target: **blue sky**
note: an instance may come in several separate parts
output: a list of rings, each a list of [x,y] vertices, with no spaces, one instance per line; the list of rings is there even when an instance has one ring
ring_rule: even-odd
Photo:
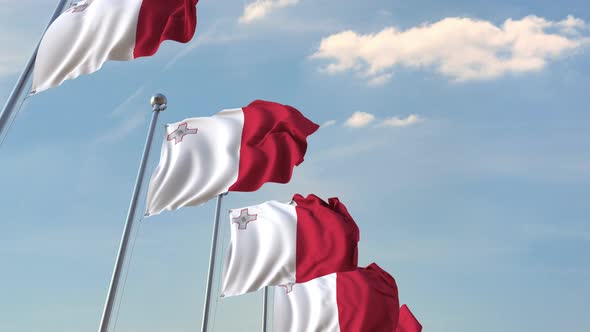
[[[101,71],[66,83],[28,99],[0,150],[0,331],[80,332],[97,330],[150,116],[149,96],[158,91],[167,94],[170,108],[161,116],[161,124],[242,106],[257,98],[292,104],[317,123],[326,125],[311,138],[307,157],[289,185],[267,185],[255,194],[229,194],[223,208],[238,207],[273,199],[288,201],[294,193],[341,197],[361,228],[360,264],[376,262],[397,278],[401,302],[408,304],[429,332],[588,331],[590,299],[590,203],[590,117],[586,87],[590,85],[590,4],[586,1],[363,1],[272,1],[254,11],[245,9],[252,1],[200,1],[197,34],[189,45],[166,42],[156,56],[125,63],[108,63]],[[196,331],[200,326],[214,202],[150,218],[139,228],[116,331]],[[0,42],[0,99],[5,100],[44,27],[57,0],[0,0]],[[261,293],[217,302],[215,331],[256,331],[260,327]],[[157,162],[162,129],[160,125],[149,167]],[[227,242],[227,224],[222,231]]]

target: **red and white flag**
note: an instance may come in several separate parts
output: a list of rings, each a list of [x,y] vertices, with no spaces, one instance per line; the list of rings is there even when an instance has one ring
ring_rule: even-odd
[[[417,320],[405,303],[400,309],[398,325],[395,332],[422,332],[422,326]]]
[[[83,0],[60,15],[50,26],[41,40],[34,68],[32,90],[33,94],[61,84],[63,81],[98,71],[107,60],[125,61],[155,54],[163,40],[172,40],[185,43],[191,40],[196,28],[196,5],[199,0]]]
[[[283,203],[272,201],[258,205],[232,210],[230,215],[231,231],[231,240],[224,264],[221,297],[233,296],[255,291],[266,286],[281,285],[305,282],[334,272],[355,270],[357,266],[357,246],[359,239],[359,229],[343,204],[336,198],[332,198],[325,202],[315,195],[310,195],[306,198],[297,194],[291,203]]]
[[[307,137],[315,132],[319,126],[307,119],[295,108],[277,103],[258,100],[243,108],[225,110],[210,117],[193,118],[169,125],[162,147],[160,161],[151,178],[147,194],[147,215],[156,215],[165,210],[174,210],[181,207],[199,205],[223,193],[230,191],[248,192],[255,191],[267,182],[286,183],[290,181],[294,167],[303,162],[307,146]]]
[[[359,268],[353,271],[335,273],[300,284],[276,287],[274,291],[274,314],[273,319],[274,331],[289,332],[309,332],[313,331],[332,332],[358,332],[362,331],[397,332],[418,332],[414,330],[397,330],[400,311],[397,286],[393,277],[374,263],[365,268]]]

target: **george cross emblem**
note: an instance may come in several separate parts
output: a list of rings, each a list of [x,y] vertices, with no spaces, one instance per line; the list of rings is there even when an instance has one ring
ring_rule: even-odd
[[[92,3],[95,0],[88,0],[84,1],[75,3],[72,7],[67,10],[66,12],[75,13],[82,12],[88,8]]]
[[[247,224],[253,221],[257,220],[257,214],[250,215],[248,212],[248,209],[242,209],[239,216],[235,218],[232,218],[232,222],[238,224],[238,230],[246,230],[247,228]]]
[[[279,285],[279,287],[281,287],[285,289],[286,294],[288,294],[292,292],[293,290],[293,286],[296,284],[292,282],[282,285]]]
[[[175,145],[183,141],[184,136],[193,134],[197,134],[198,130],[197,128],[188,128],[188,125],[185,121],[178,126],[178,128],[167,136],[167,140],[170,141],[175,140]]]

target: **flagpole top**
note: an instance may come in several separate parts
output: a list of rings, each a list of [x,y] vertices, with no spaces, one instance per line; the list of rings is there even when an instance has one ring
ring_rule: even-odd
[[[167,97],[162,94],[158,93],[154,95],[151,98],[150,102],[153,108],[153,111],[157,111],[159,112],[163,111],[167,109]]]

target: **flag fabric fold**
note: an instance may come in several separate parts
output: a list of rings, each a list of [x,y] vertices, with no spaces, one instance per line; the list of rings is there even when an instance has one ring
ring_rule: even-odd
[[[296,109],[290,106],[260,100],[256,100],[243,109],[244,117],[244,125],[242,135],[242,143],[240,149],[240,164],[238,180],[229,189],[230,191],[251,192],[257,190],[266,182],[288,183],[292,175],[293,167],[302,163],[307,147],[306,138],[319,129],[318,125],[308,120]]]
[[[395,332],[422,332],[422,326],[415,317],[405,303],[400,309],[398,325]]]
[[[273,310],[273,319],[274,331],[289,332],[310,332],[314,331],[331,332],[348,332],[373,331],[394,332],[398,326],[399,312],[400,312],[397,286],[393,277],[374,263],[365,268],[358,268],[353,271],[333,273],[304,283],[284,286],[275,287]],[[415,332],[410,329],[406,332]]]
[[[60,85],[63,81],[99,70],[106,61],[125,61],[155,54],[163,40],[170,40],[186,43],[192,39],[196,28],[196,6],[198,0],[86,0],[80,2],[60,15],[49,27],[41,41],[34,66],[32,89],[32,94]]]
[[[283,203],[271,201],[256,205],[232,210],[230,214],[231,232],[231,240],[225,259],[222,280],[222,297],[235,296],[258,290],[266,286],[280,285],[305,282],[335,272],[355,270],[357,266],[357,246],[359,239],[359,229],[343,204],[336,198],[332,198],[325,202],[315,195],[309,195],[305,198],[300,195],[294,195],[292,203]]]
[[[307,149],[307,137],[315,132],[319,127],[305,117],[296,108],[268,101],[256,100],[244,108],[225,110],[210,117],[193,118],[168,125],[161,152],[160,161],[151,178],[147,195],[147,215],[156,215],[165,210],[173,210],[186,206],[199,205],[227,191],[239,191],[244,192],[255,191],[267,182],[286,183],[290,181],[294,167],[302,163]]]

